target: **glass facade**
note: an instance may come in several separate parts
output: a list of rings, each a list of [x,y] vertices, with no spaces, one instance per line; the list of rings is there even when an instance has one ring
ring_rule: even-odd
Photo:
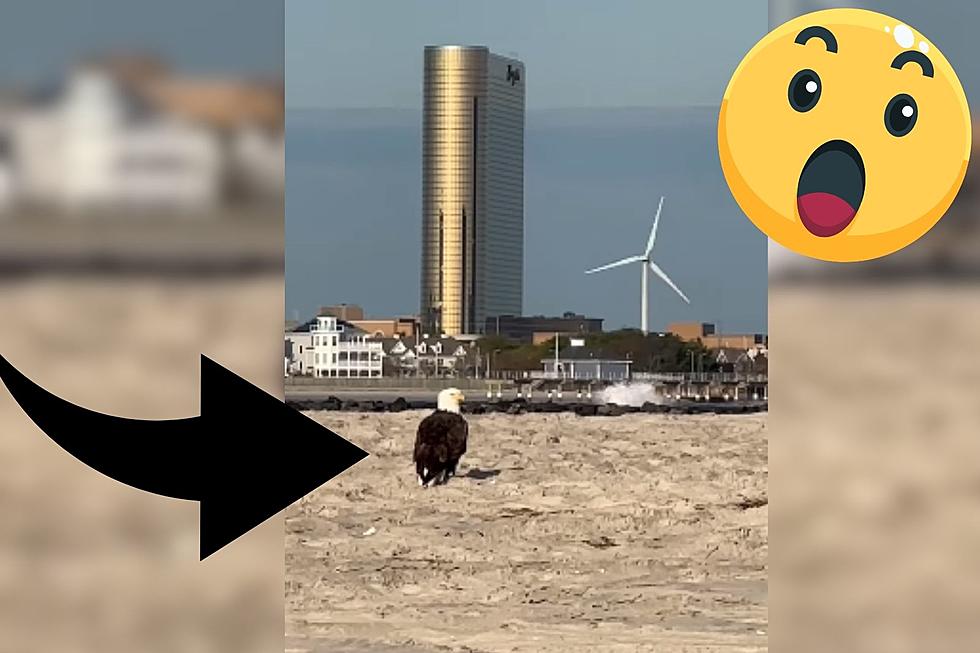
[[[428,46],[424,53],[422,173],[422,224],[421,315],[424,331],[452,335],[481,332],[487,316],[521,314],[523,285],[523,161],[524,157],[525,69],[520,61],[491,53],[487,48],[474,46]]]

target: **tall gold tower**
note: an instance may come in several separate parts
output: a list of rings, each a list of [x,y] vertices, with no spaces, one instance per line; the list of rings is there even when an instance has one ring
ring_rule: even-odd
[[[456,335],[482,332],[486,318],[498,315],[521,315],[523,282],[523,162],[525,101],[523,64],[515,59],[499,56],[480,46],[426,46],[424,54],[422,173],[422,251],[420,312],[425,332]]]

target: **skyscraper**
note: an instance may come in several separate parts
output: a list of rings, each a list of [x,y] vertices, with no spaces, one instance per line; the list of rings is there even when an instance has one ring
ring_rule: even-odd
[[[421,315],[423,330],[454,335],[480,332],[488,316],[522,314],[523,281],[523,190],[525,91],[525,70],[522,62],[492,53],[483,46],[426,46],[424,54],[422,173],[422,226]]]

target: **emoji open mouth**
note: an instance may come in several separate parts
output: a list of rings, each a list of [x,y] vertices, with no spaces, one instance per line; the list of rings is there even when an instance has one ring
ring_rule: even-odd
[[[865,189],[865,170],[862,158],[854,146],[843,140],[833,140],[822,145],[814,151],[804,166],[800,176],[797,192],[797,207],[801,221],[808,231],[819,237],[828,237],[840,233],[852,222],[862,201]]]

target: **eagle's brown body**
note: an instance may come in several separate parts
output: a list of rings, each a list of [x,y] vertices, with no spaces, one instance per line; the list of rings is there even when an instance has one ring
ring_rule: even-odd
[[[459,413],[442,410],[437,410],[419,422],[413,457],[419,482],[424,487],[444,483],[455,473],[460,459],[466,451],[468,432],[468,424]]]

